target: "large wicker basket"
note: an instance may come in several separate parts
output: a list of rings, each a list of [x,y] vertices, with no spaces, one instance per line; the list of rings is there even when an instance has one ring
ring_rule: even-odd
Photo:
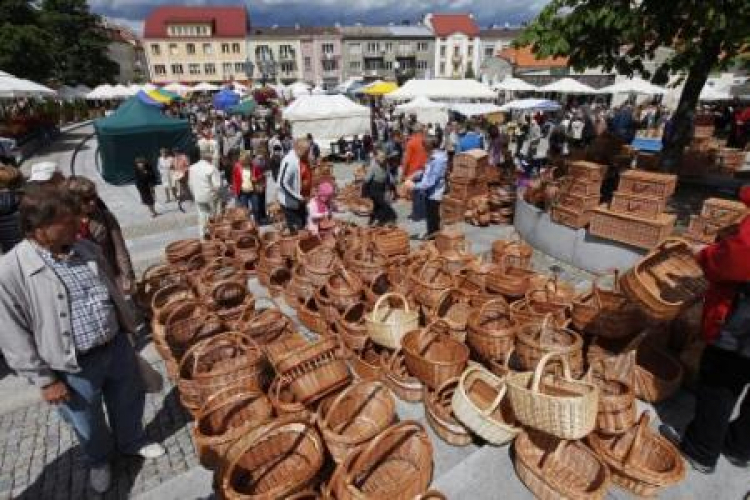
[[[453,446],[466,446],[472,443],[472,436],[469,430],[453,413],[452,402],[459,380],[458,378],[453,378],[448,380],[435,390],[424,389],[423,399],[426,419],[433,430],[442,440]]]
[[[634,389],[632,381],[608,376],[604,359],[597,359],[591,367],[588,373],[589,380],[599,387],[599,408],[597,418],[597,432],[605,434],[619,434],[626,431],[636,423],[637,413]]]
[[[469,317],[467,333],[467,342],[474,352],[485,360],[499,359],[507,354],[514,347],[516,331],[516,324],[510,317],[510,310],[506,301],[501,298],[488,301]]]
[[[595,429],[598,409],[599,390],[596,386],[588,382],[573,379],[567,359],[558,353],[549,353],[542,358],[534,372],[510,373],[506,382],[513,411],[518,421],[524,425],[557,437],[570,440],[580,439]],[[563,363],[563,376],[551,374],[543,375],[547,364],[552,358],[557,358]]]
[[[409,373],[405,363],[404,353],[400,348],[392,352],[384,350],[381,354],[382,377],[384,382],[393,392],[400,399],[409,402],[418,402],[422,400],[423,396],[423,385],[421,381]]]
[[[499,264],[506,262],[509,266],[527,269],[530,267],[531,259],[533,252],[533,248],[521,239],[518,233],[514,232],[509,240],[498,240],[492,243],[492,259],[494,263]],[[511,259],[505,259],[505,256],[509,256]]]
[[[580,335],[573,331],[568,329],[556,327],[549,314],[542,322],[529,323],[520,327],[516,330],[516,352],[521,368],[528,371],[535,370],[540,360],[549,353],[557,353],[565,357],[574,375],[578,377],[583,374],[583,341]]]
[[[401,347],[402,337],[409,331],[416,329],[419,324],[419,312],[411,309],[407,300],[403,295],[396,293],[389,293],[381,296],[376,303],[372,312],[366,315],[365,322],[369,336],[376,344],[392,349],[397,349]],[[401,307],[394,307],[392,304],[393,298],[401,302]]]
[[[429,325],[423,329],[412,330],[406,334],[402,340],[402,344],[406,365],[410,373],[431,389],[436,389],[449,379],[460,376],[467,364],[470,350],[462,343],[444,335],[440,335]]]
[[[610,338],[622,338],[631,336],[639,332],[644,326],[644,318],[639,306],[632,301],[620,291],[619,282],[619,274],[615,270],[612,289],[603,289],[599,283],[599,278],[593,281],[591,290],[574,299],[571,312],[572,323],[578,331],[589,335]]]
[[[424,314],[426,322],[435,322],[434,328],[443,333],[448,334],[455,339],[465,343],[468,319],[472,310],[469,295],[456,288],[448,288],[442,292],[433,308],[423,307]]]

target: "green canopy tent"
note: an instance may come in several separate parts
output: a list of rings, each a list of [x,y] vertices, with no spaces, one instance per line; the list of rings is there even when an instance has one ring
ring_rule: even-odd
[[[233,106],[229,107],[227,111],[231,114],[241,115],[245,116],[249,116],[253,114],[256,108],[256,102],[252,99],[248,99]]]
[[[188,152],[195,144],[188,121],[165,116],[158,107],[147,104],[134,96],[124,103],[110,116],[96,120],[94,126],[98,141],[102,164],[101,169],[103,177],[107,182],[118,185],[134,181],[134,161],[136,157],[144,156],[150,164],[155,166],[159,155],[160,148],[165,147],[170,149],[177,148]]]

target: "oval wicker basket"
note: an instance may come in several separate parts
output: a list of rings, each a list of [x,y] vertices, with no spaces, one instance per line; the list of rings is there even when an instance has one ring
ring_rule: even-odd
[[[472,443],[472,437],[467,427],[459,420],[455,416],[453,411],[452,402],[459,380],[458,378],[451,378],[445,382],[439,387],[436,390],[432,391],[425,387],[423,397],[426,418],[429,424],[438,436],[444,441],[453,446],[466,446]]]
[[[311,419],[312,415],[304,404],[296,400],[294,395],[286,384],[285,386],[280,377],[275,377],[269,386],[268,397],[277,416],[284,417],[295,418],[305,420]]]
[[[419,311],[412,310],[407,300],[403,295],[396,293],[388,293],[381,296],[376,303],[372,312],[365,316],[365,324],[369,335],[373,342],[390,349],[397,349],[401,347],[402,338],[407,332],[419,327]],[[401,307],[393,307],[392,298],[401,302]]]
[[[638,398],[651,403],[656,403],[671,397],[681,386],[684,370],[679,361],[665,350],[659,348],[649,341],[639,341],[636,356],[636,363],[634,376],[635,380],[635,393]]]
[[[194,299],[195,295],[192,289],[186,283],[171,283],[159,289],[152,295],[151,306],[152,318],[158,325],[163,325],[168,316],[180,301]]]
[[[362,301],[364,286],[360,279],[350,273],[344,267],[339,267],[328,279],[325,286],[327,294],[331,302],[331,305],[341,312],[345,310],[349,307]]]
[[[644,317],[639,307],[631,301],[619,290],[619,272],[615,270],[612,289],[603,289],[599,283],[600,277],[594,280],[590,291],[583,294],[573,300],[571,312],[572,323],[579,332],[589,335],[610,338],[622,338],[629,337],[641,331],[644,325]]]
[[[387,387],[380,382],[372,381],[363,381],[350,386],[337,395],[320,416],[318,424],[328,449],[336,462],[340,464],[354,448],[368,442],[391,425],[396,420],[396,411],[394,398]]]
[[[352,369],[359,380],[380,380],[382,375],[381,356],[381,349],[368,340],[363,348],[357,351],[352,351],[351,362]]]
[[[500,264],[504,261],[506,256],[509,257],[508,261],[508,265],[519,268],[526,269],[530,268],[531,260],[533,253],[533,248],[522,240],[515,230],[511,235],[510,239],[506,240],[496,240],[492,245],[492,259],[495,264]]]
[[[311,331],[319,335],[323,336],[327,335],[328,331],[327,321],[323,316],[323,312],[319,305],[319,297],[312,296],[297,310],[298,318],[301,324]]]
[[[469,317],[467,328],[467,341],[470,347],[484,360],[494,360],[503,358],[514,347],[516,332],[516,324],[510,317],[510,308],[506,301],[500,297],[488,301]]]
[[[291,320],[281,312],[276,302],[268,298],[259,298],[255,303],[256,308],[254,316],[243,325],[242,332],[262,346],[273,342],[282,337],[288,331],[291,326]],[[258,308],[261,302],[268,303],[272,307],[262,308]]]
[[[304,259],[301,263],[310,282],[316,288],[325,285],[329,277],[333,273],[340,262],[338,256],[334,250],[327,246],[321,245],[307,253]]]
[[[343,314],[339,315],[335,322],[337,331],[346,347],[351,350],[360,350],[364,348],[365,344],[369,337],[365,320],[367,313],[367,308],[365,304],[360,302],[351,306],[345,310]]]
[[[221,493],[226,500],[284,498],[312,486],[324,464],[325,448],[321,437],[311,422],[288,419],[279,419],[259,427],[247,434],[229,448],[227,459],[228,464],[221,472],[220,483]]]
[[[464,370],[468,361],[469,353],[468,347],[459,341],[437,333],[429,325],[423,329],[412,330],[405,335],[402,340],[402,348],[404,353],[406,365],[410,373],[431,389],[436,389],[449,379],[458,377]]]
[[[450,288],[443,291],[435,304],[434,308],[424,308],[425,321],[429,323],[435,322],[435,327],[440,333],[444,333],[461,342],[465,342],[467,333],[467,325],[472,308],[468,296],[463,292],[456,288]]]
[[[423,385],[419,379],[409,374],[405,362],[405,358],[402,350],[398,349],[392,352],[384,350],[381,354],[382,377],[384,382],[393,392],[399,399],[409,402],[417,402],[422,401],[423,395]]]
[[[440,259],[432,259],[425,262],[419,270],[412,277],[415,283],[414,290],[414,297],[419,304],[428,308],[434,308],[445,289],[453,286],[453,277],[443,269],[443,261]]]
[[[636,399],[632,381],[607,377],[605,361],[598,359],[595,365],[591,366],[587,375],[587,379],[599,387],[599,407],[597,417],[597,432],[605,434],[621,434],[635,425],[637,417]]]
[[[467,368],[462,375],[453,396],[452,405],[454,414],[465,426],[488,442],[497,445],[503,445],[513,440],[521,430],[515,423],[515,419],[509,400],[506,396],[507,389],[504,380],[478,365],[472,365]]]
[[[168,244],[165,248],[165,255],[168,262],[173,265],[176,264],[187,263],[192,257],[201,253],[202,248],[200,239],[188,239],[186,240],[179,240]]]
[[[570,330],[553,326],[552,316],[548,315],[541,323],[532,323],[522,326],[517,329],[516,353],[522,370],[533,371],[541,359],[548,353],[558,353],[565,357],[575,377],[583,376],[583,341],[580,335]]]
[[[526,268],[511,265],[512,257],[508,256],[503,256],[497,266],[490,271],[485,278],[485,285],[488,290],[500,293],[509,298],[513,298],[517,299],[525,296],[532,286],[532,283],[538,280],[540,275],[533,271]]]

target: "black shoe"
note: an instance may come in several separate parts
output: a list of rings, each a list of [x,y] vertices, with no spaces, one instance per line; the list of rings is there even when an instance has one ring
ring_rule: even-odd
[[[750,468],[750,459],[737,457],[738,456],[733,455],[725,450],[722,453],[728,462],[734,466],[740,468],[746,468],[744,469]]]
[[[703,474],[714,474],[716,467],[714,466],[709,466],[701,463],[684,450],[681,443],[682,439],[678,432],[672,427],[662,423],[659,427],[660,434],[674,445],[680,452],[687,463],[696,471]]]

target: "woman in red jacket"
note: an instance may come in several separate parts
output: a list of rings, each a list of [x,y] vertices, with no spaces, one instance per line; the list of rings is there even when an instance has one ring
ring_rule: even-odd
[[[263,192],[263,199],[265,192],[265,175],[260,159],[253,160],[251,153],[245,150],[233,167],[232,176],[232,190],[236,199],[237,206],[247,209],[253,217],[258,225],[263,225],[264,221],[263,210],[266,207],[261,207],[261,197],[260,193]]]
[[[733,411],[750,381],[750,216],[746,216],[735,229],[724,234],[717,243],[697,249],[696,257],[709,283],[704,302],[702,330],[707,346],[701,358],[695,415],[681,440],[673,429],[665,426],[661,430],[672,442],[678,442],[683,455],[697,471],[708,474],[712,473],[721,454],[734,466],[747,468],[750,462],[750,395],[746,394],[739,408],[739,415],[732,421]],[[739,198],[750,208],[750,185],[740,189]]]

